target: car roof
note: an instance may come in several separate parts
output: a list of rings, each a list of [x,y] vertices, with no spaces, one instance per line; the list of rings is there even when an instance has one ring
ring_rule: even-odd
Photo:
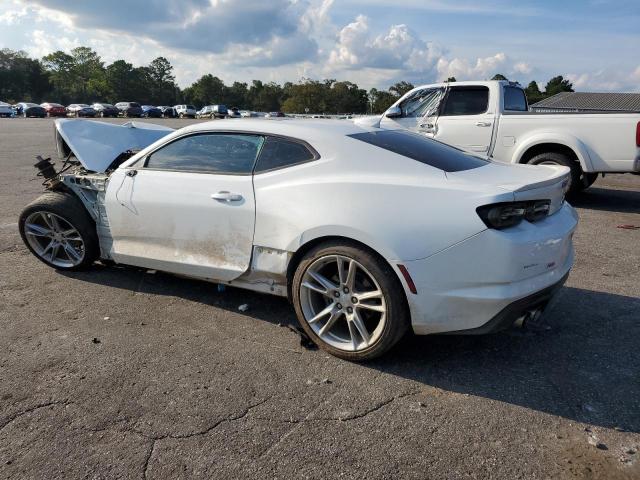
[[[259,133],[284,136],[306,141],[315,146],[330,145],[339,136],[344,136],[369,131],[378,130],[372,127],[357,125],[349,120],[334,120],[330,121],[324,120],[275,118],[269,119],[256,119],[249,122],[239,122],[235,120],[215,120],[191,125],[178,130],[177,132],[188,133],[193,133],[211,131],[226,131]]]

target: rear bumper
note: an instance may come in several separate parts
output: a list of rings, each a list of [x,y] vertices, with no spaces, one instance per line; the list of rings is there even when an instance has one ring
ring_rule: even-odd
[[[416,334],[433,334],[454,332],[465,333],[481,333],[495,330],[517,318],[528,309],[544,305],[563,284],[573,264],[574,256],[572,236],[577,224],[577,213],[566,203],[555,215],[534,224],[523,221],[521,225],[502,231],[489,229],[428,258],[404,263],[417,288],[417,295],[407,291],[407,297],[411,313],[412,327]]]
[[[555,295],[565,283],[569,275],[568,271],[559,281],[540,291],[511,303],[485,324],[476,328],[461,331],[460,333],[466,335],[480,335],[492,333],[507,329],[513,325],[516,321],[533,311],[537,311],[543,313]]]

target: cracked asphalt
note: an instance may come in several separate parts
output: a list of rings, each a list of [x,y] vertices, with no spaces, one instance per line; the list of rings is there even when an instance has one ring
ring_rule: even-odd
[[[219,293],[214,285],[128,267],[96,265],[90,272],[58,273],[33,258],[19,240],[16,221],[21,208],[43,191],[32,166],[36,154],[54,155],[51,120],[0,119],[0,478],[51,479],[281,478],[540,479],[639,479],[640,470],[640,230],[616,228],[624,224],[640,226],[640,176],[620,175],[602,178],[575,203],[582,219],[575,237],[576,265],[556,304],[546,314],[543,329],[513,330],[490,336],[407,337],[387,356],[369,364],[351,364],[301,346],[300,337],[287,327],[297,325],[293,310],[285,300],[231,288]],[[237,311],[240,304],[249,304],[247,312]],[[161,121],[179,126],[188,121]]]

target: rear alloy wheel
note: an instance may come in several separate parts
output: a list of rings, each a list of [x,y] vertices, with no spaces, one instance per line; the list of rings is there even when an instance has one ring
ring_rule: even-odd
[[[79,200],[70,195],[56,192],[52,192],[43,195],[24,209],[19,220],[20,234],[25,244],[37,258],[48,265],[60,270],[78,270],[84,268],[93,263],[99,254],[99,245],[93,222]]]
[[[358,361],[371,359],[380,356],[394,345],[404,334],[408,327],[408,314],[402,288],[394,271],[379,257],[359,247],[349,245],[329,244],[316,247],[303,258],[295,274],[293,284],[293,300],[300,323],[315,343],[332,354],[344,359]]]

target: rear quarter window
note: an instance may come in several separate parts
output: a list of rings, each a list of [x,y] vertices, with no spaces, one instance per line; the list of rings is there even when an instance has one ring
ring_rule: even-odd
[[[395,153],[447,172],[457,172],[481,167],[488,164],[488,161],[468,154],[458,149],[415,133],[402,130],[382,130],[376,131],[347,135],[352,138]]]
[[[277,137],[267,137],[260,153],[255,169],[256,173],[267,171],[303,163],[318,158],[318,155],[306,145],[300,142]]]
[[[515,87],[504,87],[504,111],[528,111],[528,106],[526,96],[523,90],[519,88]]]

